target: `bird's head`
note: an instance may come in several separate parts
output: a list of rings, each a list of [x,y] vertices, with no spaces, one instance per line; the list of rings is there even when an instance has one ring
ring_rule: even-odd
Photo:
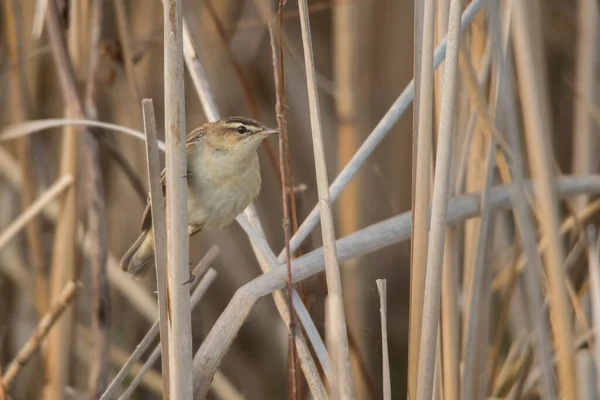
[[[280,133],[275,129],[271,129],[266,127],[257,121],[243,117],[230,117],[218,121],[206,124],[203,138],[207,144],[216,149],[221,151],[234,153],[241,152],[254,151],[262,141],[265,138],[271,135]]]

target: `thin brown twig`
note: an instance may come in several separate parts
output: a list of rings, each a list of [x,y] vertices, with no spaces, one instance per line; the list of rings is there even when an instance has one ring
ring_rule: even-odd
[[[110,291],[107,276],[107,242],[106,211],[98,142],[89,133],[83,137],[82,146],[83,154],[86,159],[85,168],[86,179],[87,223],[88,232],[92,239],[90,249],[89,259],[92,276],[92,330],[94,338],[88,383],[90,396],[97,399],[105,389],[108,382],[109,326],[110,320]],[[87,114],[92,118],[97,119],[96,96],[96,78],[99,58],[96,49],[101,38],[102,12],[102,0],[94,0],[91,7],[90,36],[90,50],[88,65],[88,77],[85,103],[87,107]]]
[[[297,398],[297,385],[296,362],[297,354],[295,343],[295,316],[293,308],[292,299],[291,260],[289,241],[291,236],[290,229],[290,214],[288,198],[288,178],[285,166],[285,153],[284,136],[287,136],[287,126],[285,106],[285,96],[283,54],[281,39],[281,24],[280,26],[279,45],[277,49],[272,24],[269,24],[269,34],[270,36],[276,97],[276,111],[278,128],[280,132],[279,141],[279,162],[283,208],[284,218],[283,226],[286,254],[286,265],[288,277],[287,299],[290,317],[289,328],[289,340],[291,364],[291,391],[290,396],[293,400]],[[279,5],[281,12],[282,2],[280,0]]]
[[[50,309],[40,321],[29,340],[23,346],[15,358],[9,365],[3,377],[4,385],[6,389],[10,389],[15,377],[39,347],[42,341],[50,331],[51,329],[74,298],[77,292],[83,285],[79,282],[72,281],[67,284]]]

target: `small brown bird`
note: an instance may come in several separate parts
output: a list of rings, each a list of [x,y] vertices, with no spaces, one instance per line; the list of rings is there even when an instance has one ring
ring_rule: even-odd
[[[270,135],[280,133],[276,130],[267,128],[258,122],[248,118],[238,117],[231,117],[221,120],[205,124],[191,132],[186,139],[187,167],[187,189],[188,235],[191,236],[198,232],[222,228],[229,225],[255,198],[260,191],[261,179],[257,148],[264,138]],[[136,277],[141,277],[147,274],[154,264],[154,241],[149,199],[142,220],[142,233],[121,260],[121,268]],[[165,170],[162,171],[161,180],[164,193],[165,187]]]

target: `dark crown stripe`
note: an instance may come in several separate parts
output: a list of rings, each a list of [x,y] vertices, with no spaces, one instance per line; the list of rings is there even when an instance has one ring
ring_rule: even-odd
[[[226,124],[227,123],[241,123],[241,124],[253,126],[258,128],[262,127],[257,122],[253,120],[240,117],[232,117],[225,119]]]

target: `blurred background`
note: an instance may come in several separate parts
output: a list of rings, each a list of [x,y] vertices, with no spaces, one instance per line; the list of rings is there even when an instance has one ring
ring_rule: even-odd
[[[76,173],[75,193],[70,188],[0,249],[0,366],[3,372],[27,340],[59,291],[57,269],[68,248],[69,228],[57,229],[56,221],[74,217],[84,231],[94,229],[94,219],[89,217],[90,197],[99,194],[105,213],[98,232],[104,232],[105,246],[99,248],[108,261],[107,310],[106,374],[110,381],[145,334],[157,314],[151,306],[156,285],[153,273],[138,282],[116,270],[118,261],[138,236],[145,202],[106,145],[97,146],[102,191],[96,192],[87,172],[94,154],[81,127],[50,128],[23,138],[0,142],[0,227],[7,227],[69,168]],[[308,1],[329,179],[331,183],[413,77],[414,9],[413,1],[315,0]],[[164,136],[163,67],[163,7],[159,0],[49,0],[58,10],[84,107],[97,119],[143,131],[141,98],[153,98],[161,140]],[[270,0],[183,1],[183,13],[221,116],[243,115],[277,127],[272,56],[267,21],[275,15],[277,3]],[[381,329],[376,279],[387,279],[388,335],[393,398],[404,398],[407,389],[410,281],[410,241],[405,241],[342,264],[343,288],[356,398],[382,399]],[[588,156],[582,168],[574,129],[579,98],[598,90],[598,51],[588,64],[589,90],[576,96],[579,42],[591,39],[582,36],[582,7],[597,18],[597,1],[547,0],[534,13],[540,24],[540,51],[551,118],[549,137],[561,174],[597,172],[596,156]],[[33,0],[2,0],[0,40],[0,127],[38,119],[77,116],[66,106],[46,22],[39,38],[33,35],[38,4]],[[413,133],[412,108],[408,109],[334,203],[336,237],[344,237],[374,223],[411,210]],[[260,299],[223,361],[221,373],[245,399],[279,399],[288,397],[288,334],[270,296]],[[298,4],[288,0],[283,11],[284,66],[289,146],[298,222],[302,222],[318,201]],[[212,265],[219,275],[192,314],[193,348],[197,349],[237,289],[261,273],[246,235],[236,223],[225,229],[195,236],[190,242],[190,264],[195,265],[213,244],[221,251]],[[83,282],[62,332],[69,339],[61,362],[65,384],[61,398],[87,398],[90,377],[98,355],[93,326],[95,304],[90,256],[76,245],[71,264],[60,267]],[[255,205],[270,245],[277,255],[284,246],[283,213],[276,138],[259,150],[263,183]],[[16,377],[7,393],[14,399],[41,399],[43,386],[54,380],[46,362],[50,346],[45,342]],[[142,141],[103,129],[101,135],[130,164],[145,193],[148,189],[145,150]],[[465,192],[483,188],[487,144],[481,119],[476,126],[466,165]],[[516,245],[512,214],[504,213],[495,221],[493,246],[494,272],[509,265]],[[321,273],[298,284],[315,324],[324,338],[325,275]],[[455,172],[466,135],[470,104],[467,87],[460,71],[453,165]],[[477,72],[482,66],[488,26],[481,11],[463,37]],[[186,72],[186,123],[188,132],[208,121],[190,78]],[[132,396],[136,399],[161,399],[160,360]],[[585,103],[583,117],[592,133],[580,147],[595,155],[597,108],[592,95]],[[527,321],[511,308],[501,359],[505,358],[512,340]],[[461,227],[459,266],[471,262],[476,240]],[[496,321],[501,312],[505,291],[490,295],[489,320]],[[302,245],[301,254],[322,246],[319,227]],[[588,280],[586,267],[572,277],[576,292]],[[434,130],[439,122],[439,83],[436,75]],[[587,264],[585,251],[579,252],[574,263]],[[496,329],[492,322],[490,339],[481,339],[491,347]],[[238,398],[211,391],[209,398]],[[100,20],[93,19],[96,2],[102,10]],[[594,33],[590,48],[598,48],[597,26]],[[437,22],[436,44],[441,36],[443,23]],[[96,82],[90,90],[90,62]],[[80,138],[75,144],[64,143],[68,136]],[[304,382],[300,388],[304,398],[310,398]],[[578,236],[564,242],[571,250]],[[99,28],[99,40],[93,41],[93,28]],[[537,399],[540,393],[532,388],[527,394]],[[438,0],[438,13],[449,3]],[[76,211],[59,212],[60,204]],[[492,84],[483,89],[491,98]],[[462,308],[462,290],[456,303]]]

